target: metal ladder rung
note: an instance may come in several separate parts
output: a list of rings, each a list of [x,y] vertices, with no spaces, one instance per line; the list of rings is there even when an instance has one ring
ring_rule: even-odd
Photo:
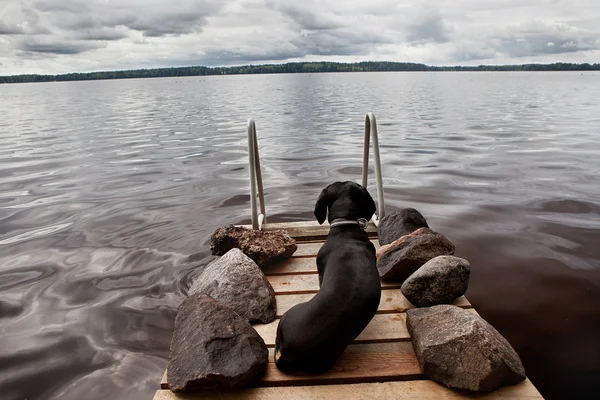
[[[379,148],[376,119],[373,113],[369,112],[365,117],[365,131],[364,140],[363,163],[362,186],[367,189],[368,179],[369,145],[371,135],[372,136],[376,179],[378,204],[377,213],[373,216],[372,220],[375,225],[378,226],[379,222],[385,215],[385,210],[383,186]]]
[[[255,122],[253,119],[249,119],[247,124],[248,132],[249,165],[250,179],[250,191],[252,228],[262,230],[263,224],[267,224],[266,217],[266,212],[264,198],[264,194]],[[362,178],[362,186],[367,188],[368,180],[369,147],[372,136],[376,178],[378,205],[377,212],[372,219],[373,223],[378,227],[379,221],[385,216],[385,210],[383,184],[381,173],[381,167],[376,119],[373,113],[369,112],[365,117],[365,125]],[[257,186],[258,188],[258,195],[260,202],[260,213],[258,213],[257,196]]]
[[[262,177],[257,139],[255,121],[252,119],[248,119],[248,137],[249,159],[250,181],[251,219],[253,229],[257,229],[262,230],[263,223],[266,223],[266,215]],[[258,193],[260,200],[260,205],[261,213],[257,214],[257,197],[256,188],[258,184]]]

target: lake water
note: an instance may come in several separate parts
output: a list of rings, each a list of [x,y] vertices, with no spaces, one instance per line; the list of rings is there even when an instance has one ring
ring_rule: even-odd
[[[596,385],[600,365],[600,74],[594,73],[388,73],[232,76],[5,85],[0,86],[0,399],[151,399],[165,368],[175,313],[199,267],[211,260],[208,238],[221,225],[249,221],[246,119],[256,119],[270,221],[312,219],[312,207],[322,187],[337,180],[360,180],[364,113],[374,111],[378,120],[387,210],[414,206],[424,214],[432,228],[446,235],[457,247],[457,255],[469,259],[473,269],[468,296],[475,308],[509,340],[520,355],[530,378],[548,399],[584,397]],[[369,189],[376,196],[372,174]]]

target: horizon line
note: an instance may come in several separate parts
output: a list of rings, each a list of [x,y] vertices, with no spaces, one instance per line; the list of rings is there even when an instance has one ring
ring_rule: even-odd
[[[178,70],[191,70],[185,75],[166,75],[162,77],[175,76],[201,76],[225,74],[229,71],[236,75],[246,74],[315,73],[340,72],[444,72],[489,70],[504,71],[571,71],[600,70],[600,63],[574,63],[564,62],[509,64],[447,65],[438,66],[404,61],[367,61],[349,62],[327,61],[293,61],[295,62],[252,64],[222,66],[193,65],[143,68],[60,73],[56,74],[20,74],[0,76],[0,83],[50,82],[52,78],[66,78],[60,81],[147,78],[161,77],[156,75],[138,76],[128,76],[135,73],[162,72],[174,72]],[[302,67],[297,70],[282,69],[286,67]],[[278,70],[264,71],[273,67]],[[391,69],[383,69],[384,66],[391,66]],[[111,74],[111,77],[102,77],[106,74]]]

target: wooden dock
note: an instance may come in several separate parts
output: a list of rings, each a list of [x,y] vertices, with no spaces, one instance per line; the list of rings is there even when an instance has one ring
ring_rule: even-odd
[[[406,327],[406,310],[415,307],[402,295],[399,282],[382,282],[382,294],[377,314],[365,329],[349,347],[331,370],[323,374],[288,374],[277,369],[273,360],[273,350],[278,319],[269,324],[254,325],[269,349],[269,362],[265,373],[251,388],[229,393],[197,393],[178,394],[171,392],[166,381],[166,371],[161,382],[161,390],[157,390],[154,400],[184,400],[283,399],[287,400],[308,399],[464,399],[472,398],[493,399],[542,399],[541,395],[528,379],[517,385],[506,387],[489,394],[474,394],[449,389],[428,379],[423,375],[412,347],[410,336]],[[295,304],[309,300],[318,290],[318,278],[315,258],[328,233],[328,225],[319,226],[314,221],[266,225],[265,230],[284,229],[298,242],[298,249],[292,258],[280,264],[264,270],[276,294],[278,318]],[[456,300],[455,305],[476,312],[464,296]],[[376,228],[371,224],[367,230],[377,248]]]

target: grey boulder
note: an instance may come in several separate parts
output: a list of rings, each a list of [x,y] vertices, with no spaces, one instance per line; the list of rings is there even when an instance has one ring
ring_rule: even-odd
[[[431,259],[441,255],[453,255],[456,247],[446,238],[442,235],[427,228],[421,228],[413,232],[400,238],[390,244],[382,246],[377,252],[377,267],[381,278],[388,280],[405,280],[421,266]]]
[[[442,304],[450,304],[456,299],[464,294],[468,287],[470,272],[470,265],[468,261],[464,259],[452,256],[439,256],[432,259],[427,262],[405,280],[401,288],[402,293],[411,303],[418,307],[427,307]]]
[[[402,237],[422,227],[428,228],[429,227],[426,220],[420,212],[413,208],[405,208],[405,209],[394,211],[384,216],[379,223],[378,230],[379,244],[384,245],[389,244]]]
[[[268,360],[268,350],[263,340],[249,323],[228,307],[206,295],[196,294],[186,298],[179,308],[175,323],[175,328],[171,344],[170,357],[167,369],[167,382],[173,392],[199,390],[231,390],[245,387],[253,381],[266,367]]]
[[[267,266],[283,260],[290,257],[297,249],[296,241],[283,230],[267,231],[254,230],[230,225],[217,229],[211,237],[210,246],[212,254],[219,256],[223,255],[233,248],[239,248],[248,256],[252,259],[261,267]]]
[[[189,290],[190,295],[200,293],[208,295],[224,303],[249,322],[259,321],[263,323],[271,323],[276,317],[276,302],[275,293],[270,283],[256,263],[239,249],[235,248],[230,250],[223,256],[215,260],[206,266],[202,274],[198,277]]]
[[[501,336],[495,328],[473,312],[449,305],[440,305],[432,307],[407,310],[407,327],[412,338],[412,344],[424,374],[430,378],[451,388],[471,390],[477,392],[490,392],[504,386],[516,384],[526,379],[525,371],[520,359],[515,351],[505,338]]]

